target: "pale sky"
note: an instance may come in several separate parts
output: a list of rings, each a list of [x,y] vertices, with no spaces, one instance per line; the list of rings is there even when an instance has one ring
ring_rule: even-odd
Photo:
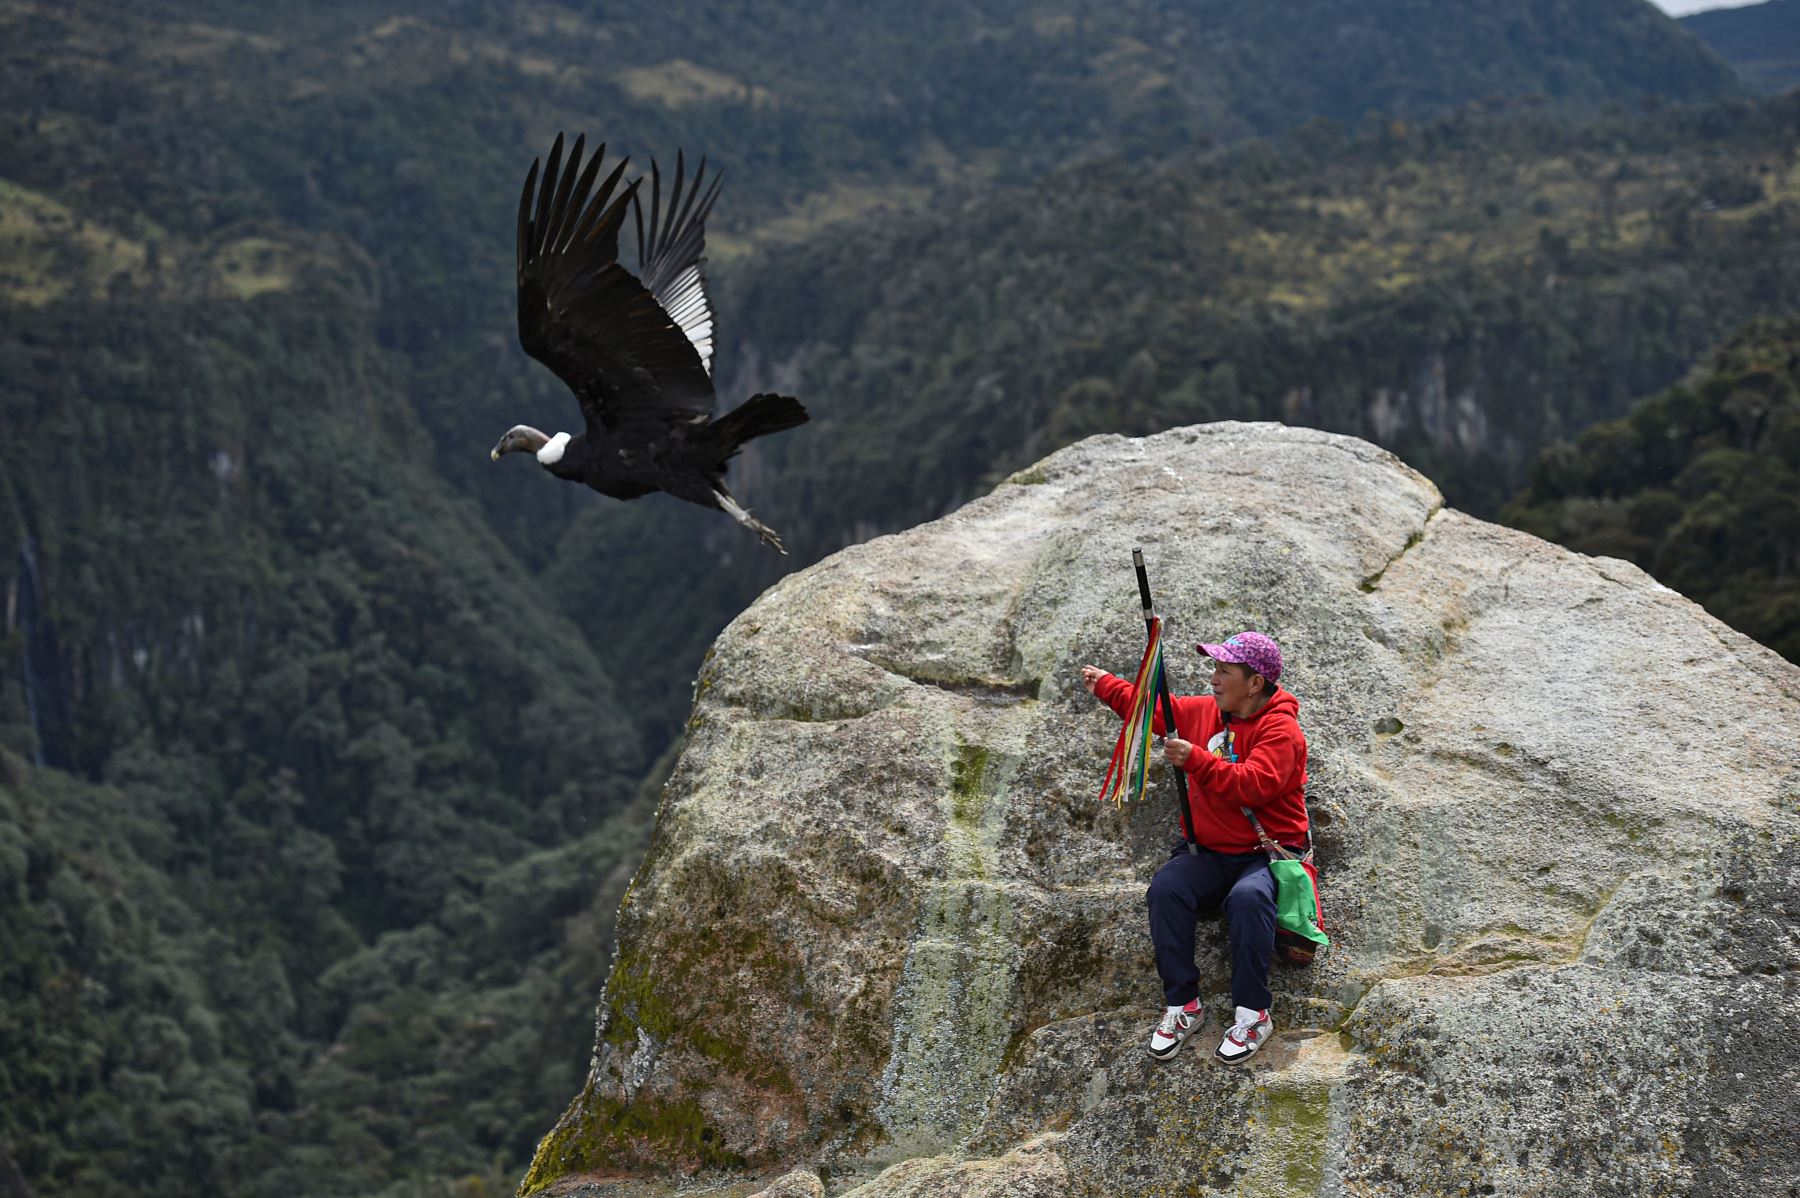
[[[1678,17],[1705,10],[1720,8],[1743,6],[1747,0],[1652,0],[1658,6],[1671,15]],[[1760,0],[1748,0],[1753,3]]]

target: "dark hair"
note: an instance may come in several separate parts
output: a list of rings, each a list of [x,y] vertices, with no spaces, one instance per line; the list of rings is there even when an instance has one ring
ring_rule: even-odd
[[[1261,678],[1265,684],[1262,693],[1266,696],[1272,696],[1277,688],[1277,684],[1245,664],[1232,662],[1217,662],[1216,664],[1227,666],[1238,672],[1239,676],[1247,680],[1252,677]]]

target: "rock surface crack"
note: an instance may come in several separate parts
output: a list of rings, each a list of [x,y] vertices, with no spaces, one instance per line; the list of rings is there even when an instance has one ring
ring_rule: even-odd
[[[1445,508],[1441,500],[1431,508],[1419,529],[1414,532],[1397,552],[1385,562],[1379,570],[1362,580],[1359,588],[1365,592],[1371,592],[1377,589],[1388,571],[1410,551],[1422,542],[1431,524]]]

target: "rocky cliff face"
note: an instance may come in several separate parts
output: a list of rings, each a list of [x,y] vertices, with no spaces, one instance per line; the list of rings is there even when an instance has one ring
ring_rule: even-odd
[[[525,1192],[641,1192],[694,1169],[723,1170],[745,1194],[794,1167],[821,1174],[831,1194],[1168,1195],[1198,1193],[1702,1194],[1800,1183],[1794,1040],[1799,1029],[1800,672],[1625,563],[1582,557],[1444,508],[1433,485],[1389,454],[1351,438],[1268,425],[1217,424],[1136,440],[1100,436],[1063,450],[943,520],[850,549],[777,585],[725,630],[701,674],[685,750],[664,796],[653,846],[626,900],[589,1084],[541,1146]],[[1118,723],[1082,689],[1082,662],[1129,673],[1143,645],[1129,552],[1141,544],[1169,627],[1176,689],[1205,683],[1192,643],[1254,626],[1278,637],[1310,742],[1311,795],[1334,946],[1311,970],[1276,970],[1275,1042],[1237,1071],[1210,1059],[1229,1002],[1223,924],[1203,921],[1198,942],[1209,1028],[1171,1062],[1150,1061],[1143,1046],[1162,1002],[1144,921],[1143,888],[1169,849],[1172,785],[1121,811],[1094,801]],[[804,1173],[777,1190],[817,1192]]]

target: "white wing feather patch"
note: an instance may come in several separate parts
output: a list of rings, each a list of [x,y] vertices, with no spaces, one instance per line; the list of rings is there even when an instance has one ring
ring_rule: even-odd
[[[697,262],[681,272],[656,298],[671,318],[682,330],[694,347],[710,378],[713,347],[713,320],[701,262]]]

